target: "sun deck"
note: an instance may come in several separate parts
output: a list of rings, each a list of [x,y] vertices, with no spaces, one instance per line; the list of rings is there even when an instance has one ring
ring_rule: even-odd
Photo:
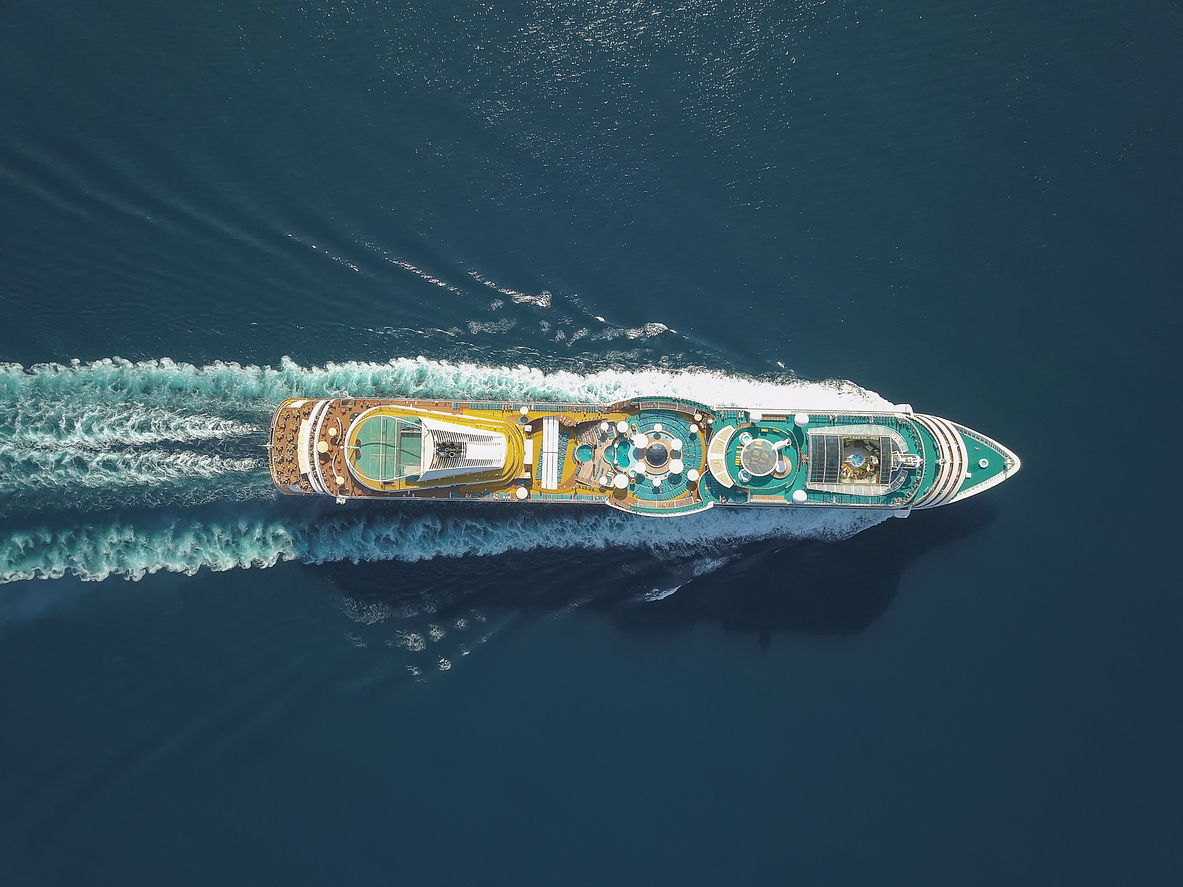
[[[871,507],[905,513],[912,507],[930,507],[972,495],[1001,481],[1019,469],[1017,457],[986,437],[944,420],[908,412],[852,414],[776,413],[732,408],[719,410],[686,399],[636,398],[610,405],[416,401],[342,398],[327,400],[290,400],[280,405],[272,425],[271,468],[276,485],[287,494],[327,494],[341,501],[376,497],[563,502],[606,505],[630,512],[661,516],[686,514],[719,505]]]
[[[355,434],[349,459],[350,466],[354,473],[378,488],[383,484],[407,477],[418,477],[422,471],[423,431],[420,421],[379,414],[362,420]]]

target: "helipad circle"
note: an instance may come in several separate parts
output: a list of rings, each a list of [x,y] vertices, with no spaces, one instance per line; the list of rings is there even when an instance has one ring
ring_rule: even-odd
[[[760,477],[770,475],[775,471],[779,457],[778,451],[770,441],[759,438],[746,443],[741,451],[740,460],[742,466],[753,476]]]
[[[668,447],[661,443],[654,442],[649,444],[644,453],[644,461],[653,469],[659,470],[664,467],[670,458]]]

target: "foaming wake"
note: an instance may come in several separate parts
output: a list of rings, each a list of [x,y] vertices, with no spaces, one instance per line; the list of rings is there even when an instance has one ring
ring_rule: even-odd
[[[261,459],[236,459],[183,451],[177,453],[157,449],[116,451],[100,450],[96,452],[55,450],[19,450],[9,455],[12,465],[21,475],[0,477],[0,495],[54,489],[60,489],[67,492],[78,487],[91,488],[119,487],[173,483],[191,479],[208,480],[228,473],[260,470],[266,466]]]
[[[27,369],[15,364],[0,364],[0,405],[17,416],[11,429],[25,429],[25,434],[95,440],[122,434],[157,434],[177,441],[231,436],[266,421],[273,406],[285,397],[355,395],[477,400],[490,399],[612,401],[645,393],[687,397],[718,406],[812,409],[889,408],[890,403],[873,392],[846,381],[809,382],[793,379],[767,380],[696,369],[677,372],[664,369],[610,366],[585,374],[525,367],[492,367],[419,358],[397,358],[385,363],[359,362],[329,363],[321,367],[302,367],[286,358],[273,368],[220,362],[200,367],[164,359],[139,362],[109,359],[87,364],[42,364]]]
[[[495,513],[488,508],[432,510],[427,504],[393,509],[359,507],[332,513],[307,508],[298,514],[277,505],[245,507],[239,516],[221,516],[196,508],[184,513],[145,515],[135,519],[66,526],[47,525],[11,532],[0,541],[0,582],[74,575],[86,580],[101,580],[116,574],[135,580],[162,570],[193,574],[204,567],[218,572],[235,568],[268,567],[291,560],[317,564],[335,561],[416,561],[444,556],[492,555],[539,549],[644,548],[683,555],[724,545],[773,537],[835,539],[847,537],[885,519],[884,513],[852,510],[799,511],[715,510],[672,520],[656,520],[608,510],[533,509],[524,513]]]
[[[313,521],[310,507],[278,502],[265,470],[266,424],[275,405],[286,397],[354,395],[476,400],[609,402],[640,394],[683,396],[718,406],[739,405],[769,409],[843,410],[888,408],[888,401],[851,383],[756,379],[703,370],[625,369],[610,366],[587,374],[451,363],[420,358],[376,363],[351,362],[304,368],[285,358],[275,368],[218,363],[200,367],[164,359],[137,363],[111,358],[88,364],[0,365],[0,412],[8,418],[0,430],[0,513],[11,528],[0,537],[0,582],[72,574],[91,580],[117,574],[135,579],[160,570],[185,571],[271,565],[284,559],[317,562],[343,559],[404,560],[533,549],[643,544],[658,548],[773,536],[849,535],[880,519],[855,512],[774,512],[719,510],[674,520],[644,520],[644,533],[633,529],[634,517],[596,509],[576,515],[543,507],[487,513],[432,510],[346,509]],[[134,509],[139,517],[96,522],[80,513]],[[211,518],[201,507],[238,501],[234,517]]]
[[[104,361],[88,365],[40,365],[28,370],[15,365],[0,366],[0,409],[8,419],[0,430],[0,514],[64,509],[91,510],[133,504],[191,503],[269,494],[263,449],[268,405],[198,381],[201,371],[160,362],[138,363]]]
[[[117,404],[86,406],[76,413],[71,408],[77,406],[64,398],[53,404],[43,399],[35,404],[37,411],[19,410],[12,427],[0,434],[4,447],[19,448],[70,449],[99,449],[117,444],[141,445],[230,439],[259,429],[257,425],[214,416],[179,414],[167,408]]]

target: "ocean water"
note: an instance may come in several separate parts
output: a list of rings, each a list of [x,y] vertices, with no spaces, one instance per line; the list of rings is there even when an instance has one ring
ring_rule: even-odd
[[[1183,623],[1176,501],[1183,233],[1183,8],[1166,1],[954,5],[914,0],[879,6],[829,0],[460,3],[0,3],[0,863],[1,884],[719,884],[1183,884]],[[898,521],[851,513],[716,513],[660,522],[583,508],[351,507],[277,498],[261,447],[272,408],[282,397],[341,393],[569,400],[670,392],[721,404],[853,408],[906,403],[980,429],[1018,452],[1024,471],[987,495]]]

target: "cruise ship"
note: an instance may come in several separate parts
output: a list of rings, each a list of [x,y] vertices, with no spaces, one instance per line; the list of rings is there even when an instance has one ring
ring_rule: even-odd
[[[950,504],[990,489],[1019,471],[1019,457],[991,438],[951,421],[900,406],[893,411],[839,413],[714,407],[681,398],[637,397],[614,403],[464,402],[344,397],[327,399],[287,399],[276,408],[268,446],[272,479],[282,494],[333,497],[336,501],[386,499],[500,500],[510,504],[551,503],[600,505],[654,517],[677,517],[716,507],[872,508],[907,517],[911,510]]]

